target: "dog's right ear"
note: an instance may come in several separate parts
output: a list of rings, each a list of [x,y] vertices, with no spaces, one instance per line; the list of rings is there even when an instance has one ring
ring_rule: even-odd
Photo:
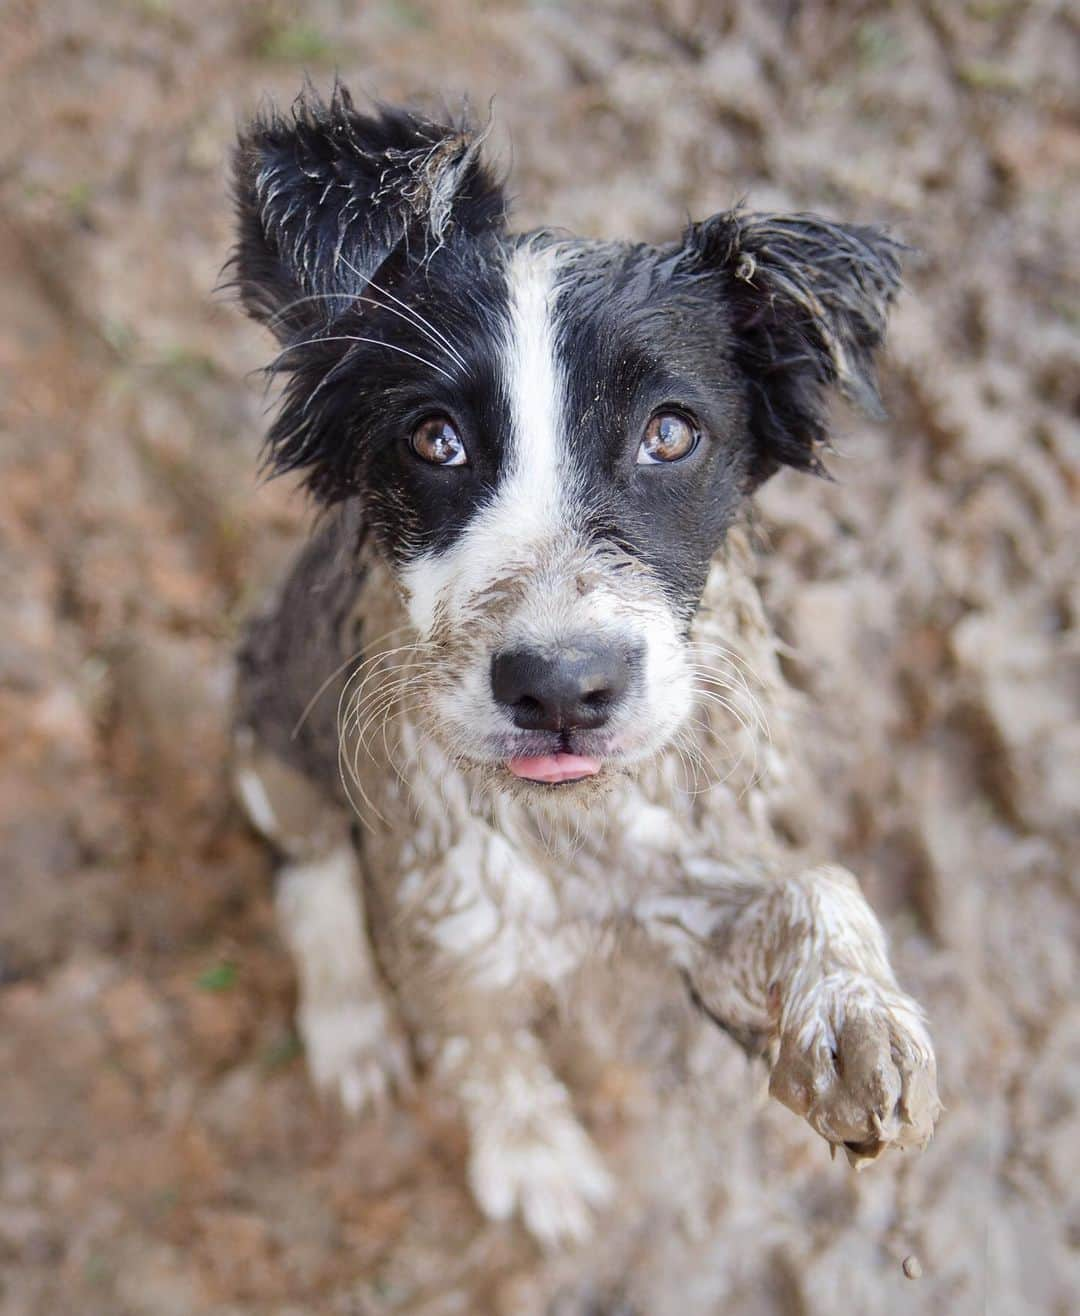
[[[500,183],[478,157],[483,136],[465,126],[441,125],[404,110],[381,108],[369,115],[358,113],[346,89],[337,85],[328,104],[310,89],[297,98],[288,117],[271,110],[255,119],[241,134],[234,158],[234,183],[239,235],[232,262],[243,305],[253,317],[270,325],[281,341],[290,341],[312,323],[327,321],[329,311],[346,307],[395,253],[420,262],[459,231],[478,233],[504,224],[507,204]]]
[[[750,430],[756,445],[750,479],[755,486],[783,465],[824,475],[820,454],[827,446],[827,392],[834,385],[871,416],[883,416],[875,378],[874,355],[883,342],[889,310],[900,288],[900,256],[906,248],[879,228],[839,224],[812,214],[749,213],[737,208],[690,227],[684,239],[683,258],[701,278],[718,280],[731,315],[734,355],[747,381],[750,406]]]

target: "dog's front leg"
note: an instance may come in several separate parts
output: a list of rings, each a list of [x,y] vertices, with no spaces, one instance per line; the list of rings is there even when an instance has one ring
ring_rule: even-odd
[[[347,839],[322,855],[284,865],[277,876],[276,904],[281,931],[294,956],[298,982],[297,1022],[312,1079],[320,1090],[337,1097],[347,1111],[354,1114],[384,1105],[392,1091],[405,1091],[411,1086],[411,1062],[407,1042],[380,982],[364,922],[357,854],[351,843]]]
[[[582,951],[572,929],[561,919],[550,882],[492,829],[467,826],[456,845],[417,875],[396,886],[382,923],[401,937],[393,951],[398,995],[432,1079],[456,1100],[468,1131],[468,1177],[475,1200],[487,1217],[501,1221],[517,1214],[531,1234],[544,1245],[581,1241],[589,1232],[594,1211],[609,1202],[613,1184],[597,1151],[575,1113],[568,1090],[551,1069],[534,1025],[550,999],[550,985],[574,968]]]
[[[240,732],[236,748],[237,791],[254,825],[271,841],[283,859],[276,876],[276,904],[280,930],[293,955],[298,981],[297,1023],[312,1078],[319,1089],[337,1098],[351,1114],[383,1103],[392,1091],[410,1086],[411,1062],[407,1042],[380,980],[366,928],[358,854],[352,842],[348,817],[331,801],[327,801],[310,782],[277,757],[259,748],[250,730]]]
[[[468,1179],[475,1201],[491,1220],[506,1220],[517,1214],[535,1239],[546,1247],[584,1241],[591,1234],[594,1212],[609,1204],[614,1184],[596,1148],[576,1116],[566,1087],[551,1071],[539,1041],[528,1027],[502,1028],[477,1029],[440,1040],[433,1071],[459,1101],[469,1134]],[[499,1003],[491,999],[492,1019],[498,1018]]]
[[[718,869],[685,895],[653,900],[641,911],[647,927],[670,946],[703,1010],[745,1043],[759,1041],[771,1060],[770,1094],[809,1122],[832,1145],[843,1145],[856,1168],[893,1146],[926,1145],[941,1108],[937,1093],[935,1056],[919,1005],[900,990],[887,958],[883,931],[850,872],[829,865],[781,881]]]

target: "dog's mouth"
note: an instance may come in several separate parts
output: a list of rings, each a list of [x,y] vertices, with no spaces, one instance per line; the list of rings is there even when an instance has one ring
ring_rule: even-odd
[[[560,785],[581,781],[599,774],[602,764],[598,757],[560,750],[553,753],[530,756],[514,756],[507,763],[507,769],[514,776],[525,781],[547,785]]]
[[[615,748],[609,736],[573,729],[534,738],[507,747],[507,756],[503,761],[505,769],[511,776],[524,783],[548,788],[570,786],[601,775]]]
[[[469,728],[452,726],[436,737],[450,748],[459,763],[479,770],[490,787],[531,795],[559,792],[590,792],[607,786],[665,747],[671,736],[631,725],[614,728],[571,728],[561,731],[518,731],[477,737],[470,745]]]

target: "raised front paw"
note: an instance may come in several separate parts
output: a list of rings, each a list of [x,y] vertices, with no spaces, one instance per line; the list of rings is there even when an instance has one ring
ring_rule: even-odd
[[[354,1115],[384,1106],[393,1092],[407,1090],[411,1084],[411,1061],[407,1043],[383,1004],[376,1000],[345,1001],[309,1003],[300,1009],[298,1023],[312,1080],[320,1090],[338,1099],[346,1111]]]
[[[517,1212],[533,1237],[545,1247],[585,1241],[591,1233],[593,1212],[609,1204],[615,1185],[590,1139],[570,1109],[540,1109],[532,1119],[475,1130],[469,1169],[470,1187],[479,1206],[489,1218],[503,1221]]]
[[[779,1050],[770,1081],[770,1094],[809,1122],[830,1144],[843,1146],[852,1165],[860,1169],[890,1147],[926,1146],[942,1107],[937,1092],[935,1055],[918,1004],[898,990],[860,975],[835,974],[825,977],[783,1006]]]

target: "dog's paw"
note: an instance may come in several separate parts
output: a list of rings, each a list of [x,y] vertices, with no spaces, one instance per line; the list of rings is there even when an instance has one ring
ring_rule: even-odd
[[[545,1248],[584,1242],[592,1233],[593,1213],[611,1202],[615,1184],[590,1139],[570,1109],[539,1110],[528,1122],[475,1131],[469,1169],[470,1187],[481,1210],[492,1220],[505,1220],[517,1212],[531,1235]]]
[[[346,1001],[309,1005],[299,1012],[298,1023],[312,1080],[321,1091],[337,1099],[348,1113],[355,1115],[385,1107],[393,1093],[409,1091],[412,1079],[411,1059],[406,1041],[381,1002],[358,1003]]]
[[[918,1005],[903,993],[862,976],[835,974],[822,979],[783,1010],[778,1055],[770,1077],[770,1094],[809,1122],[830,1144],[843,1146],[853,1167],[860,1168],[876,1158],[888,1147],[926,1146],[942,1107],[937,1092],[935,1055]]]

